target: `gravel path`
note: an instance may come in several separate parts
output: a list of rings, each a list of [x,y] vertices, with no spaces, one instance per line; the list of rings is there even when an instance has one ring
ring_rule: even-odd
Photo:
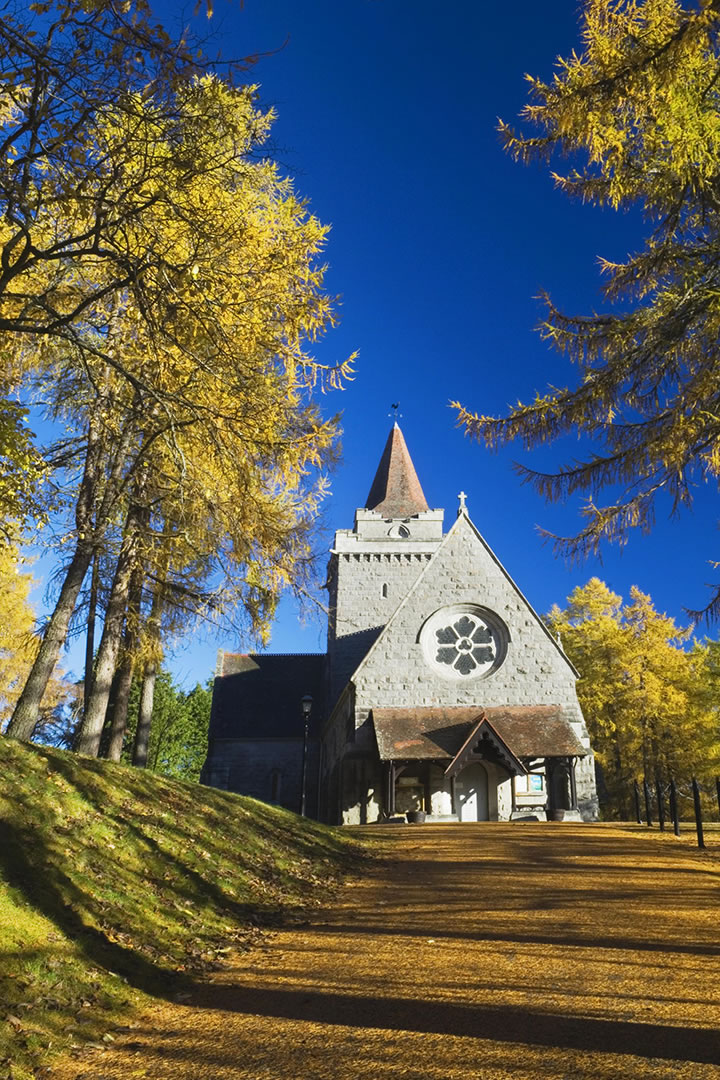
[[[366,830],[387,844],[392,859],[344,889],[333,907],[316,916],[312,924],[272,933],[263,948],[245,954],[198,989],[187,1004],[160,1004],[137,1029],[120,1037],[112,1049],[51,1072],[59,1080],[114,1080],[143,1077],[159,1080],[383,1080],[400,1077],[421,1080],[554,1080],[638,1078],[720,1080],[720,860],[666,836],[607,826],[516,824],[380,827]]]

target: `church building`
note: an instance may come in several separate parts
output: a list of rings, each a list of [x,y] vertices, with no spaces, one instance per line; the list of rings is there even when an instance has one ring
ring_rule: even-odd
[[[471,821],[522,818],[592,820],[598,817],[593,755],[575,690],[576,670],[471,521],[462,492],[455,522],[443,533],[444,511],[429,508],[398,424],[391,431],[364,507],[356,511],[353,528],[336,531],[328,569],[328,633],[326,654],[220,654],[214,687],[208,754],[201,778],[205,783],[250,795],[332,823],[363,824],[383,820]]]

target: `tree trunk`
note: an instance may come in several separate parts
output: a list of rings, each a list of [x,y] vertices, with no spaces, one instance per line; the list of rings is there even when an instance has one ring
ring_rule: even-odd
[[[137,725],[132,757],[132,764],[143,769],[147,766],[149,742],[153,711],[155,683],[160,666],[160,658],[161,623],[164,604],[164,585],[169,563],[167,552],[155,583],[152,605],[146,628],[148,643],[153,658],[147,661],[144,668]]]
[[[113,680],[112,691],[107,723],[109,727],[109,733],[105,750],[99,755],[105,757],[109,760],[120,761],[127,724],[128,709],[134,662],[133,655],[125,650],[125,642],[123,642],[123,654]],[[124,639],[127,640],[127,631]]]
[[[138,564],[133,571],[129,592],[129,598],[121,664],[118,669],[114,687],[114,699],[109,740],[106,756],[109,760],[120,761],[127,724],[129,701],[135,658],[139,636],[143,575],[142,567]]]
[[[138,506],[134,503],[129,509],[119,557],[105,615],[103,632],[96,662],[92,691],[79,733],[75,749],[78,753],[97,758],[113,677],[115,673],[127,608],[131,576],[137,561],[140,536],[140,515]]]
[[[617,811],[621,819],[625,818],[627,807],[626,805],[627,801],[625,785],[620,733],[616,722],[613,734],[612,747],[614,771],[614,794]]]
[[[54,610],[44,634],[41,645],[6,732],[7,736],[26,741],[31,738],[38,721],[41,702],[67,636],[69,624],[92,557],[92,545],[82,542],[77,545],[76,550],[67,572]]]
[[[78,541],[53,613],[45,631],[41,645],[6,732],[8,736],[27,741],[31,738],[38,720],[41,702],[67,636],[69,625],[94,549],[91,539],[93,529],[92,522],[100,472],[100,463],[104,447],[98,422],[95,418],[90,422],[83,475],[78,493],[75,515]]]
[[[95,550],[92,557],[92,571],[88,613],[86,639],[83,697],[84,698],[83,711],[87,711],[93,678],[94,656],[94,645],[99,578],[99,552]]]
[[[651,747],[653,759],[653,775],[660,776],[662,771],[662,759],[659,742],[657,735],[657,730],[656,719],[654,718],[650,721]]]
[[[114,713],[114,706],[116,694],[116,690],[119,674],[119,668],[116,670],[112,680],[106,713],[106,716],[101,735],[98,751],[98,758],[105,758],[107,755],[107,751],[110,739],[111,720]]]
[[[159,666],[158,662],[153,660],[146,663],[144,671],[135,739],[133,750],[132,763],[135,767],[145,768],[147,764],[149,741],[153,709],[155,684]]]

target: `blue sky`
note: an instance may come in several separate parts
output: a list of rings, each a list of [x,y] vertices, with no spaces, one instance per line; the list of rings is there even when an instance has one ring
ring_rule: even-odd
[[[400,401],[401,424],[430,506],[445,508],[448,525],[455,517],[458,491],[467,491],[470,516],[537,610],[544,611],[594,574],[625,597],[633,583],[652,595],[657,607],[683,622],[682,606],[701,607],[709,597],[705,586],[720,576],[708,563],[718,555],[716,492],[701,488],[694,512],[672,522],[661,505],[653,535],[631,535],[625,548],[606,548],[603,559],[568,568],[540,538],[537,525],[562,534],[579,529],[578,504],[547,506],[514,476],[513,459],[549,469],[583,451],[574,439],[530,455],[517,446],[493,455],[467,440],[454,425],[453,398],[486,413],[503,413],[508,403],[528,399],[540,388],[576,381],[576,372],[533,333],[541,312],[536,296],[544,287],[567,312],[587,313],[602,306],[596,257],[622,258],[640,243],[640,218],[572,203],[555,189],[546,167],[520,167],[503,152],[496,130],[497,118],[513,121],[526,101],[525,71],[549,78],[556,57],[579,47],[579,8],[565,0],[487,4],[474,0],[244,0],[217,0],[209,50],[228,57],[263,53],[248,78],[261,84],[260,100],[278,111],[273,137],[276,157],[321,221],[332,224],[327,250],[329,291],[342,294],[341,324],[317,346],[317,358],[331,364],[358,349],[357,379],[343,392],[326,396],[322,407],[343,413],[343,461],[333,476],[320,544],[329,547],[333,529],[351,527],[355,506],[363,505],[389,429],[390,402]],[[180,644],[170,666],[185,682],[203,681],[212,673],[216,648],[243,649],[248,644],[229,636],[204,633]],[[270,647],[272,651],[314,651],[325,648],[322,620],[310,620],[302,627],[292,604],[283,604]],[[177,8],[168,3],[157,12],[169,25]]]

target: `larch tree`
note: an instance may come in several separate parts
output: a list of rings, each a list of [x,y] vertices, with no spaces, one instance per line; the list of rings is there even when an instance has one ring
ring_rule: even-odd
[[[103,310],[107,301],[131,291],[140,299],[147,271],[163,262],[163,253],[128,243],[137,223],[159,196],[157,154],[136,154],[138,147],[131,137],[125,153],[112,135],[121,114],[129,135],[138,124],[147,136],[146,116],[140,102],[151,98],[168,123],[175,110],[177,92],[210,67],[187,30],[174,38],[159,25],[147,0],[42,0],[33,4],[4,4],[0,20],[0,327],[10,340],[57,336],[83,344],[88,325],[103,330]],[[229,75],[248,64],[242,62],[225,66]],[[187,154],[182,166],[189,175],[195,167]]]
[[[603,262],[605,299],[620,305],[610,312],[577,317],[560,312],[548,298],[541,335],[580,367],[581,376],[576,387],[549,390],[501,417],[482,416],[457,403],[459,421],[469,435],[493,447],[518,439],[529,449],[574,431],[590,438],[597,447],[590,456],[546,474],[519,465],[520,474],[550,501],[585,493],[584,524],[575,537],[556,537],[558,551],[572,556],[596,550],[603,540],[622,541],[631,528],[651,529],[658,497],[666,492],[674,509],[691,504],[693,484],[703,480],[716,486],[720,475],[720,291],[717,284],[720,255],[720,6],[714,0],[694,6],[673,0],[585,0],[582,10],[582,50],[560,61],[552,81],[529,78],[531,99],[523,116],[533,130],[518,132],[504,123],[500,127],[508,151],[521,162],[564,155],[576,166],[553,178],[569,196],[616,209],[639,205],[650,227],[644,248],[621,263]],[[711,616],[720,615],[720,588],[706,609]],[[602,505],[597,495],[610,488],[610,500]]]
[[[6,396],[0,397],[0,541],[12,546],[17,538],[19,525],[27,525],[34,516],[38,525],[45,519],[45,504],[38,489],[46,473],[46,464],[36,446],[33,433],[27,425],[28,409],[10,395],[6,386]]]
[[[80,348],[102,349],[105,307],[131,290],[141,297],[145,272],[153,262],[153,252],[127,245],[127,235],[153,195],[142,192],[143,158],[125,161],[101,140],[88,140],[87,131],[98,131],[111,113],[121,110],[132,123],[138,95],[150,94],[170,111],[175,90],[209,67],[188,29],[172,37],[157,22],[147,0],[48,0],[29,4],[10,1],[0,12],[0,324],[4,345],[3,381],[9,380],[15,389],[42,342],[72,341]],[[0,510],[21,521],[39,513],[31,496],[42,465],[28,437],[23,411],[10,394],[0,405]],[[89,344],[86,331],[93,326],[102,335]],[[224,69],[231,75],[248,64],[242,61]]]
[[[0,731],[6,727],[31,667],[39,646],[39,640],[35,630],[36,615],[28,596],[35,582],[31,573],[27,572],[24,558],[15,540],[0,545],[0,610],[2,614],[0,621]],[[54,714],[75,703],[74,687],[56,672],[46,687],[39,710],[39,722],[45,726],[52,725]]]
[[[614,810],[626,816],[631,813],[631,784],[643,776],[666,783],[670,777],[685,783],[694,775],[711,781],[720,760],[720,734],[717,710],[708,699],[709,668],[706,661],[707,647],[686,648],[687,632],[678,628],[672,619],[656,611],[649,596],[633,586],[627,605],[596,577],[572,592],[565,609],[553,608],[548,617],[549,626],[561,636],[562,646],[580,673],[578,695]]]
[[[111,533],[117,535],[117,563],[78,748],[96,754],[126,618],[133,568],[147,566],[168,521],[173,535],[199,535],[235,586],[233,593],[257,628],[263,623],[280,588],[296,574],[306,551],[302,539],[324,489],[322,470],[330,458],[338,425],[321,418],[311,398],[317,380],[336,386],[349,365],[325,370],[308,354],[306,345],[334,321],[331,298],[323,291],[323,267],[318,261],[327,231],[296,196],[290,183],[259,151],[273,117],[255,107],[255,88],[236,88],[211,75],[180,86],[169,111],[150,94],[137,95],[134,110],[107,110],[98,126],[85,134],[91,145],[103,144],[107,162],[120,155],[125,175],[137,168],[135,197],[142,207],[122,231],[127,249],[152,252],[152,264],[143,269],[142,286],[94,302],[104,332],[90,326],[81,340],[42,347],[34,362],[59,410],[77,423],[77,437],[66,440],[66,459],[75,465],[74,523],[66,537],[74,552],[38,659],[7,733],[19,738],[30,738],[42,687],[55,663],[92,556]]]
[[[31,664],[36,643],[34,637],[35,613],[28,599],[33,580],[30,574],[22,572],[20,552],[15,544],[6,543],[0,546],[0,606],[2,613],[0,624],[0,728],[7,723]]]
[[[625,712],[624,696],[627,686],[625,676],[625,660],[629,645],[629,633],[621,621],[622,598],[612,592],[596,577],[585,586],[576,588],[569,597],[565,609],[554,606],[546,619],[554,633],[559,634],[563,648],[579,672],[578,693],[591,735],[592,743],[612,792],[622,792],[633,771],[635,746],[628,746],[628,733],[624,724]]]

